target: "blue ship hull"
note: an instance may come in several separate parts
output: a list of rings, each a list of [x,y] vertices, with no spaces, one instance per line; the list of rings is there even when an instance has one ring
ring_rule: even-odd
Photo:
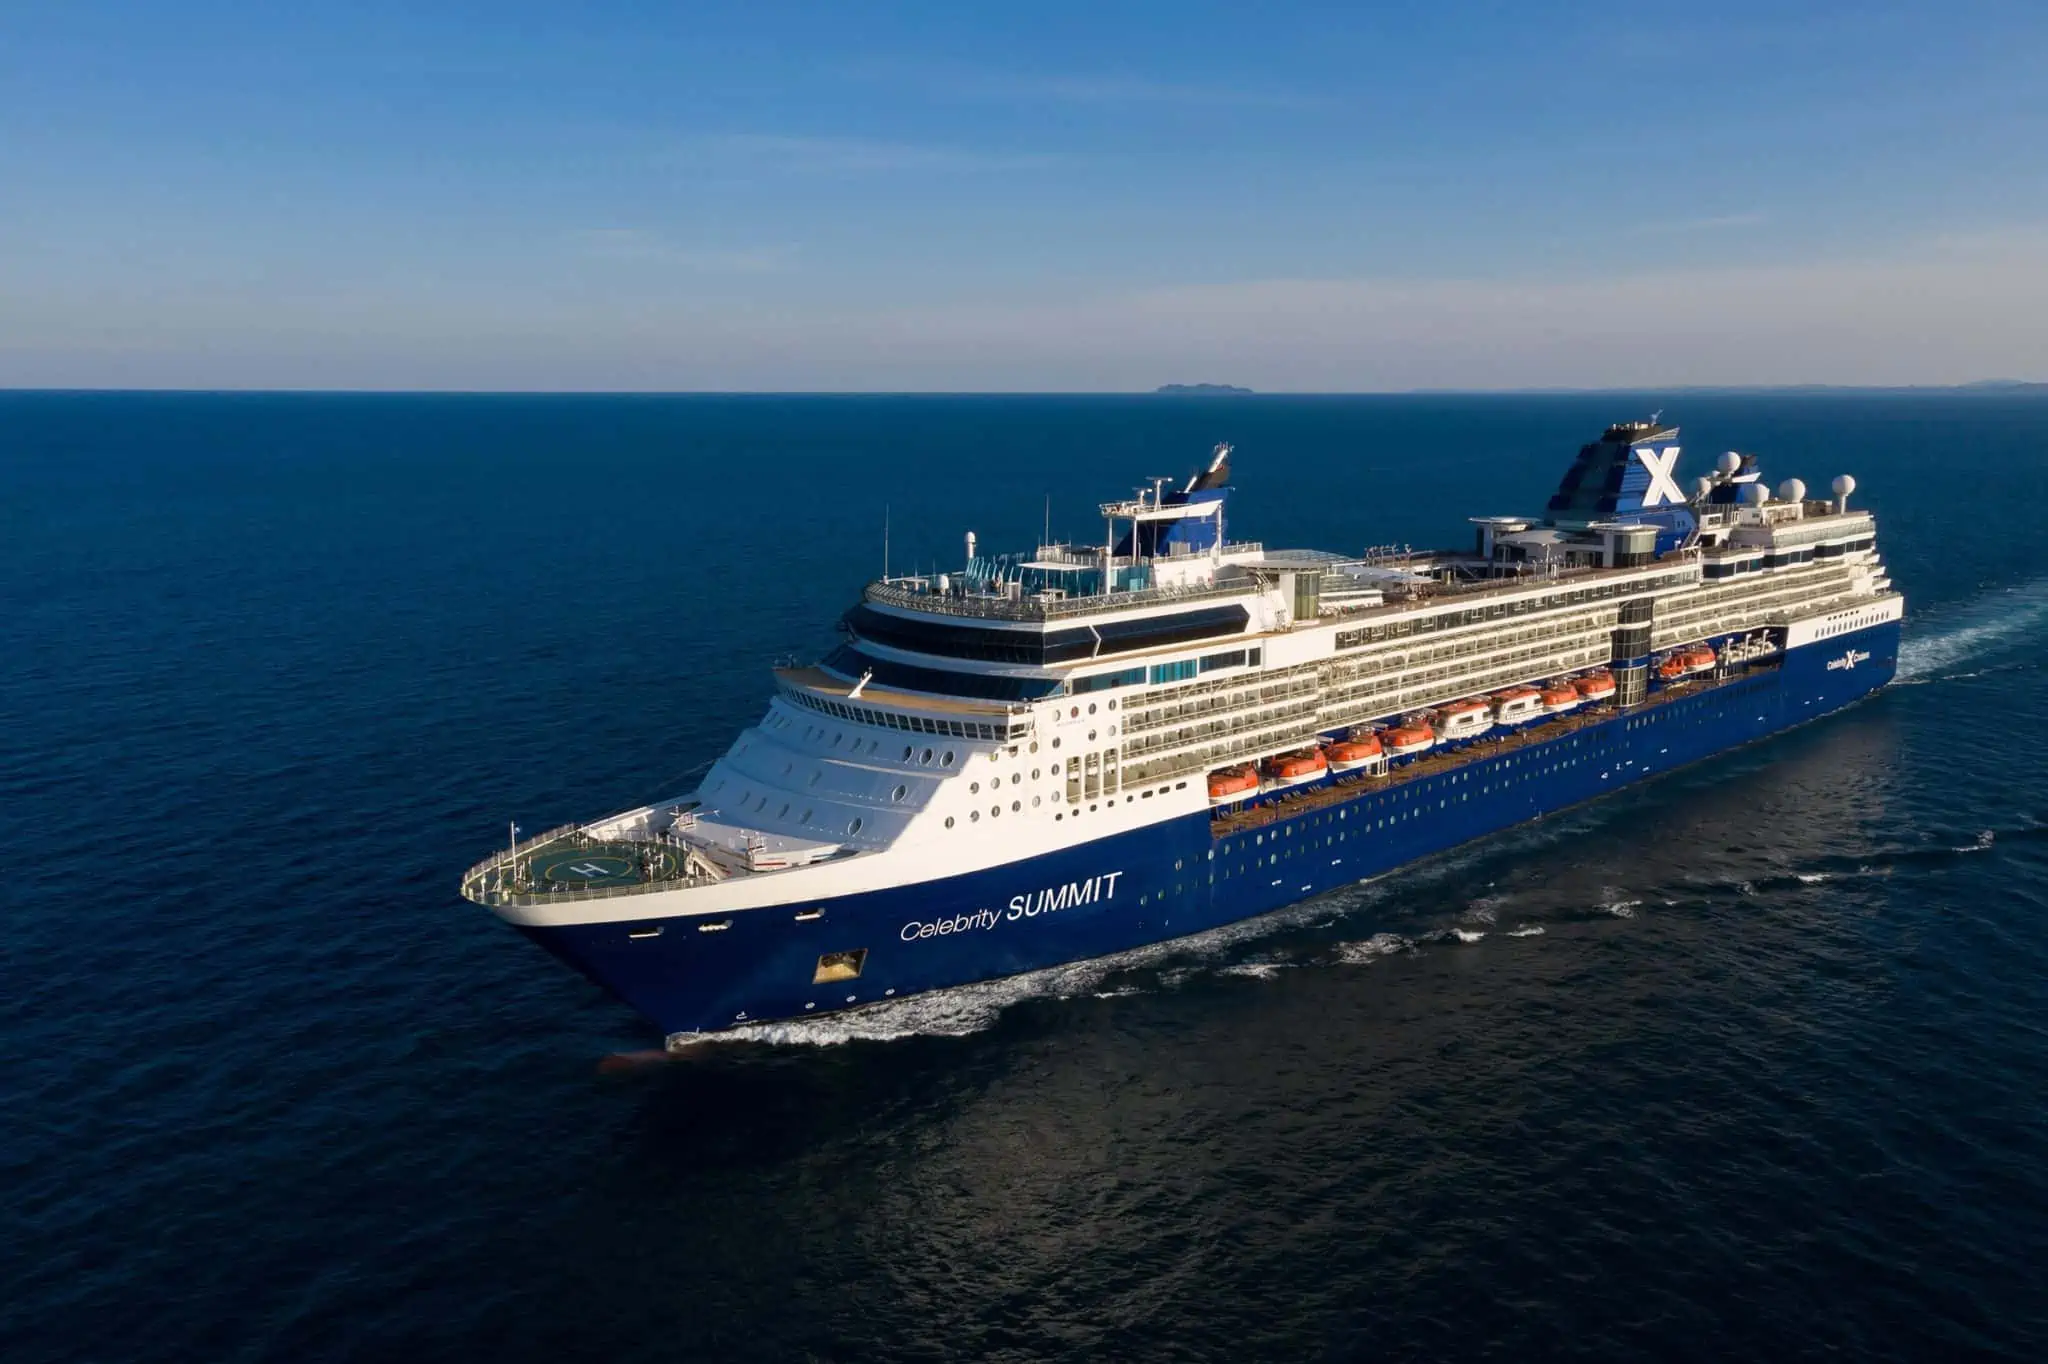
[[[1850,705],[1892,680],[1901,628],[1893,622],[1791,651],[1777,666],[1559,733],[1441,773],[1371,789],[1217,837],[1206,812],[951,878],[824,901],[822,917],[802,923],[780,908],[738,912],[724,931],[706,934],[673,920],[659,937],[645,936],[661,919],[523,930],[671,1035],[823,1013],[1116,953],[1253,917],[1746,744]],[[812,983],[821,954],[867,949],[859,978],[832,984]]]

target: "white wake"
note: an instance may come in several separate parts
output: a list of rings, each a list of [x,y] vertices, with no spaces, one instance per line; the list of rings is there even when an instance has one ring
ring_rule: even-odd
[[[1954,623],[1926,634],[1912,633],[1901,645],[1896,678],[1903,682],[1927,681],[1964,663],[1991,653],[2007,642],[2041,629],[2048,621],[2048,578],[1986,593],[1961,608]]]

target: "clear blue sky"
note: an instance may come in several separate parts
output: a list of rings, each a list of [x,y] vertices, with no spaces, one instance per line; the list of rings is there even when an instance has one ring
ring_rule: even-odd
[[[1300,390],[2048,377],[2048,3],[1637,3],[836,5],[98,3],[0,6],[0,386],[1089,390],[1207,379]]]

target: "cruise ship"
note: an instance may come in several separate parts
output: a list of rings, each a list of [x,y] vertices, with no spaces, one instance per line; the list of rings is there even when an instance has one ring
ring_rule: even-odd
[[[1823,716],[1870,694],[1894,676],[1903,613],[1847,474],[1816,499],[1797,478],[1769,488],[1753,455],[1729,453],[1687,487],[1678,480],[1679,430],[1654,421],[1617,424],[1577,453],[1542,515],[1471,517],[1469,542],[1455,549],[1279,550],[1229,538],[1230,446],[1184,482],[1161,480],[1101,508],[1102,540],[990,557],[967,535],[960,571],[876,579],[842,618],[843,644],[811,666],[778,667],[766,712],[687,790],[615,816],[518,839],[466,872],[461,889],[650,1020],[672,1049],[731,1027],[815,1015],[1128,950],[1256,916]]]

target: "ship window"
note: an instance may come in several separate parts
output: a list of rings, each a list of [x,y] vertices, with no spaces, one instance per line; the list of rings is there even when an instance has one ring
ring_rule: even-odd
[[[863,827],[865,821],[860,817],[856,816],[849,823],[847,827],[847,831],[849,835],[855,835],[859,833]]]
[[[907,785],[899,784],[892,790],[891,797],[892,802],[901,802],[907,797]]]
[[[1021,801],[1013,801],[1011,808],[1013,812],[1019,812],[1021,809]]]
[[[818,960],[813,979],[813,983],[830,983],[856,979],[861,975],[868,949],[855,950],[823,954]]]
[[[932,749],[927,748],[922,753],[920,760],[922,765],[928,765],[933,761],[934,753]]]
[[[970,788],[970,794],[978,794],[980,787],[979,781],[971,783]]]
[[[970,822],[978,822],[979,817],[979,810],[970,811]]]
[[[942,761],[942,766],[951,767],[955,761],[955,754],[952,750],[948,750],[943,754]]]
[[[991,808],[991,817],[995,818],[1000,816],[1001,810],[1000,804]]]
[[[948,815],[944,822],[944,827],[950,829],[954,827],[956,822],[954,817]]]

